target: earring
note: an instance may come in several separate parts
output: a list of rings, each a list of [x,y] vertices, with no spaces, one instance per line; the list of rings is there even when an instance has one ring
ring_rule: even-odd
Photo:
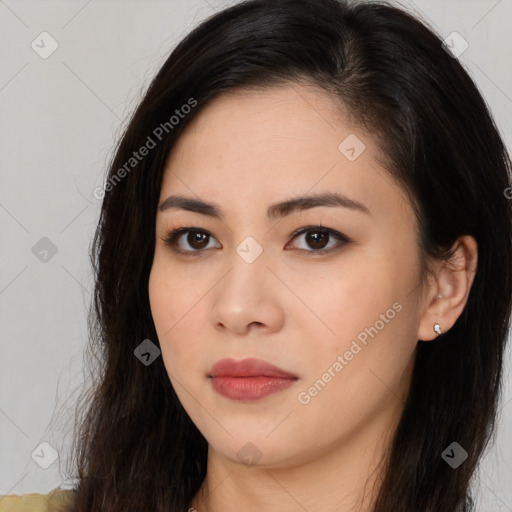
[[[442,330],[441,329],[440,324],[436,323],[437,324],[434,324],[433,328],[435,332],[436,332],[438,336],[442,334]]]

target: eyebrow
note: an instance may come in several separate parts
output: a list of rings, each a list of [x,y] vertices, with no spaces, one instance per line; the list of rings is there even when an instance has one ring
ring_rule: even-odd
[[[341,207],[371,215],[370,210],[363,204],[344,195],[335,193],[322,193],[295,197],[284,201],[271,204],[267,210],[267,218],[270,220],[287,216],[295,212],[318,207]],[[219,205],[207,202],[197,199],[180,195],[171,195],[160,204],[159,209],[162,212],[172,208],[181,209],[193,212],[223,220],[225,217]]]

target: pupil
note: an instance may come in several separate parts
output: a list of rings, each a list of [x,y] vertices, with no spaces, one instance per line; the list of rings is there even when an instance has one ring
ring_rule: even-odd
[[[188,241],[192,247],[198,248],[204,248],[201,244],[202,242],[204,246],[208,244],[204,244],[204,241],[207,236],[205,233],[203,233],[195,231],[191,231],[188,236],[189,240]],[[196,247],[196,245],[199,245],[199,247]]]
[[[306,240],[307,238],[308,243],[312,244],[313,248],[322,248],[325,246],[325,242],[323,245],[322,242],[318,239],[322,237],[324,238],[324,242],[327,237],[327,233],[317,232],[310,232],[310,233],[306,235]],[[320,243],[320,247],[316,246]]]

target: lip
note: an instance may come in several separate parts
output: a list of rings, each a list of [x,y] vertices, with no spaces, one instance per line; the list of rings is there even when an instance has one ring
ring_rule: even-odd
[[[208,375],[210,377],[270,377],[292,379],[297,379],[297,376],[282,369],[264,360],[253,358],[248,358],[237,361],[231,358],[224,358],[216,362],[212,367]]]
[[[213,388],[216,392],[229,399],[239,401],[254,401],[259,400],[271,394],[284,390],[291,386],[298,380],[297,376],[261,359],[249,358],[238,361],[230,358],[218,360],[213,366],[208,376],[211,380]]]

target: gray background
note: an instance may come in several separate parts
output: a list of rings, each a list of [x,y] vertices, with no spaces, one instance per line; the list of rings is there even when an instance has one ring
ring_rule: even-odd
[[[0,223],[1,232],[0,301],[1,341],[0,378],[0,494],[46,492],[57,486],[71,487],[66,471],[75,399],[89,375],[83,373],[83,351],[87,340],[86,315],[93,283],[87,254],[99,213],[100,203],[92,191],[103,184],[106,167],[127,118],[175,43],[200,21],[228,3],[213,0],[119,1],[0,1],[0,109],[1,150]],[[418,0],[401,2],[432,25],[444,38],[455,30],[468,42],[469,48],[459,57],[483,93],[510,151],[512,131],[512,68],[510,64],[512,0]],[[512,402],[511,353],[507,353],[504,391],[496,440],[486,456],[476,480],[480,511],[512,511]],[[44,30],[58,42],[58,49],[45,60],[30,46]],[[36,254],[35,245],[46,236],[58,251],[53,255]],[[52,461],[52,449],[59,457],[46,469],[40,466]]]

